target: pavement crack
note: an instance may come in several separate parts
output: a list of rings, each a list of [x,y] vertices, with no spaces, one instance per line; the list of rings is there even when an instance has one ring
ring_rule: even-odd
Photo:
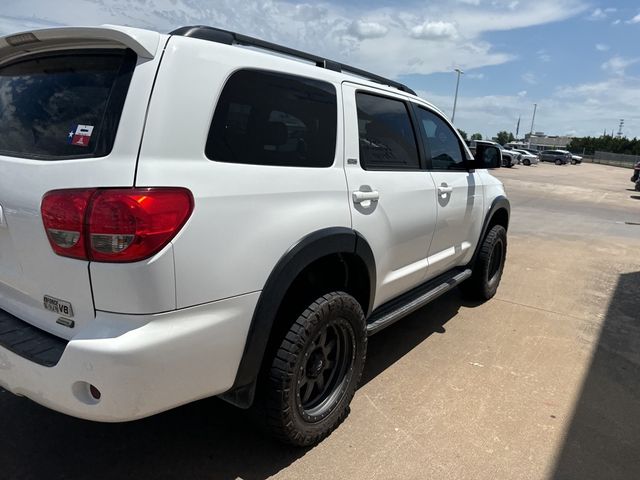
[[[390,426],[394,428],[394,432],[395,431],[399,433],[408,441],[412,443],[416,448],[420,449],[425,448],[412,434],[409,430],[398,425],[398,422],[395,421],[381,410],[373,399],[369,395],[365,393],[364,396],[370,403],[373,408],[379,413]],[[397,442],[396,446],[400,446],[401,442]]]
[[[568,313],[560,312],[539,307],[534,306],[512,301],[499,298],[493,298],[495,300],[517,306],[519,306],[547,313],[569,317],[577,320],[584,321],[588,319],[576,316]]]

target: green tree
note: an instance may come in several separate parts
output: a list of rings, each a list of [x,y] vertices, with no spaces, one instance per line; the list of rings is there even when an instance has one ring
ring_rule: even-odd
[[[467,134],[468,133],[461,129],[457,129],[459,133],[463,139],[463,140],[467,141],[468,139]]]
[[[471,140],[481,140],[483,139],[482,134],[478,133],[475,133],[470,136]]]
[[[580,154],[584,153],[590,155],[597,151],[602,151],[623,154],[640,155],[640,140],[636,138],[631,139],[624,137],[620,138],[609,135],[603,135],[599,137],[593,137],[573,138],[567,147],[572,152]]]
[[[515,140],[514,134],[506,131],[499,131],[496,137],[496,141],[502,145],[504,145]]]

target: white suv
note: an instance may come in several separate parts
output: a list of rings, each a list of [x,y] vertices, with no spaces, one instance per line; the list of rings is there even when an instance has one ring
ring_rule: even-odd
[[[500,150],[481,144],[474,158],[443,114],[403,85],[345,65],[238,34],[207,27],[184,27],[168,35],[128,28],[109,27],[41,29],[0,38],[0,386],[60,412],[95,421],[126,421],[148,416],[195,400],[216,395],[242,408],[259,408],[274,435],[296,445],[314,444],[330,433],[345,417],[363,369],[368,337],[459,284],[469,294],[484,300],[495,295],[504,265],[510,209],[502,184],[484,169],[501,165]]]

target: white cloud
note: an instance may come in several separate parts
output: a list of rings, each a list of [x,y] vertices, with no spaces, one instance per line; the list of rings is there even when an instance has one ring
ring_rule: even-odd
[[[407,6],[396,4],[390,7],[314,2],[298,3],[294,0],[154,0],[58,0],[51,2],[36,0],[0,1],[0,34],[60,24],[91,25],[107,23],[122,24],[167,32],[181,25],[208,24],[316,53],[388,76],[450,72],[455,65],[469,72],[463,78],[477,80],[487,79],[486,74],[473,70],[510,61],[515,57],[505,49],[487,41],[487,32],[512,30],[561,21],[577,15],[588,16],[584,0],[540,0],[520,3],[510,10],[513,0],[471,0],[415,2]],[[640,103],[639,80],[612,73],[615,69],[624,73],[628,65],[609,61],[607,71],[612,72],[611,79],[601,83],[564,86],[540,101],[522,88],[541,82],[543,72],[525,72],[522,78],[523,83],[507,94],[459,96],[456,119],[461,127],[470,132],[479,131],[491,137],[499,130],[514,130],[518,116],[522,115],[521,127],[529,124],[534,101],[539,104],[535,129],[560,134],[575,130],[581,134],[598,133],[620,118],[628,119],[628,130],[640,132],[640,120],[634,107]],[[423,97],[446,109],[453,105],[452,94],[439,96],[423,91]],[[601,12],[611,20],[620,15],[605,9]],[[537,52],[536,58],[543,60],[550,51]],[[414,27],[419,27],[415,33],[418,38],[410,35]]]
[[[353,34],[357,38],[361,39],[376,38],[384,37],[388,33],[389,29],[387,27],[376,22],[367,22],[360,20],[352,22],[349,28],[349,32]]]
[[[617,25],[621,23],[621,20],[619,19],[617,19],[613,21],[612,24],[613,25]]]
[[[640,23],[640,14],[639,14],[635,16],[634,17],[627,21],[627,23],[632,24]]]
[[[608,18],[609,14],[614,13],[618,10],[615,8],[605,8],[603,9],[599,8],[595,8],[589,16],[588,19],[593,20],[603,20],[607,18]]]
[[[453,23],[441,21],[427,21],[410,29],[410,34],[413,38],[426,39],[430,39],[453,38],[457,37],[457,28]]]
[[[515,131],[515,125],[519,116],[521,117],[520,133],[529,131],[534,102],[538,104],[535,123],[535,130],[558,135],[572,134],[580,136],[593,135],[600,135],[604,129],[617,128],[620,117],[625,119],[625,132],[632,136],[640,133],[640,117],[638,117],[636,105],[640,104],[640,91],[637,87],[639,78],[614,77],[606,81],[562,86],[543,98],[535,100],[521,92],[512,94],[480,96],[476,95],[464,96],[464,88],[458,98],[456,113],[456,125],[468,132],[479,132],[489,139],[501,130]],[[452,96],[438,95],[431,92],[423,91],[417,93],[443,110],[449,116],[452,105]]]
[[[626,68],[638,62],[640,58],[625,58],[618,55],[615,55],[607,61],[602,64],[601,68],[609,73],[620,76],[624,75]]]
[[[551,57],[547,52],[545,49],[541,49],[536,52],[539,60],[543,62],[549,62],[551,61]]]
[[[596,50],[602,52],[607,51],[611,48],[609,46],[605,44],[598,43],[594,46]]]
[[[308,51],[392,77],[408,74],[425,74],[448,71],[453,64],[469,69],[501,64],[513,59],[514,55],[494,46],[483,37],[487,32],[516,29],[559,21],[583,13],[585,0],[539,0],[535,2],[520,2],[514,10],[508,9],[513,0],[459,0],[455,2],[439,0],[424,3],[387,7],[315,2],[298,3],[294,0],[215,0],[101,0],[25,0],[5,2],[0,10],[0,34],[55,24],[92,25],[108,23],[147,28],[166,32],[183,25],[205,24],[239,32]],[[482,8],[472,7],[482,2]]]

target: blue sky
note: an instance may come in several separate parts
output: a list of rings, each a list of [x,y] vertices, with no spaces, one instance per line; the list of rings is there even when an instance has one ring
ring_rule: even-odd
[[[396,1],[364,0],[316,2],[233,0],[3,0],[0,10],[0,34],[61,25],[89,25],[112,23],[166,31],[185,24],[207,24],[237,31],[313,52],[401,80],[447,113],[451,114],[455,84],[454,67],[463,68],[455,124],[470,133],[477,132],[490,137],[500,130],[515,131],[517,119],[521,117],[520,133],[529,132],[534,102],[538,105],[534,130],[551,134],[600,135],[605,130],[617,130],[619,118],[625,118],[624,134],[640,137],[640,49],[640,5],[629,0],[608,2],[573,0],[468,0]]]

